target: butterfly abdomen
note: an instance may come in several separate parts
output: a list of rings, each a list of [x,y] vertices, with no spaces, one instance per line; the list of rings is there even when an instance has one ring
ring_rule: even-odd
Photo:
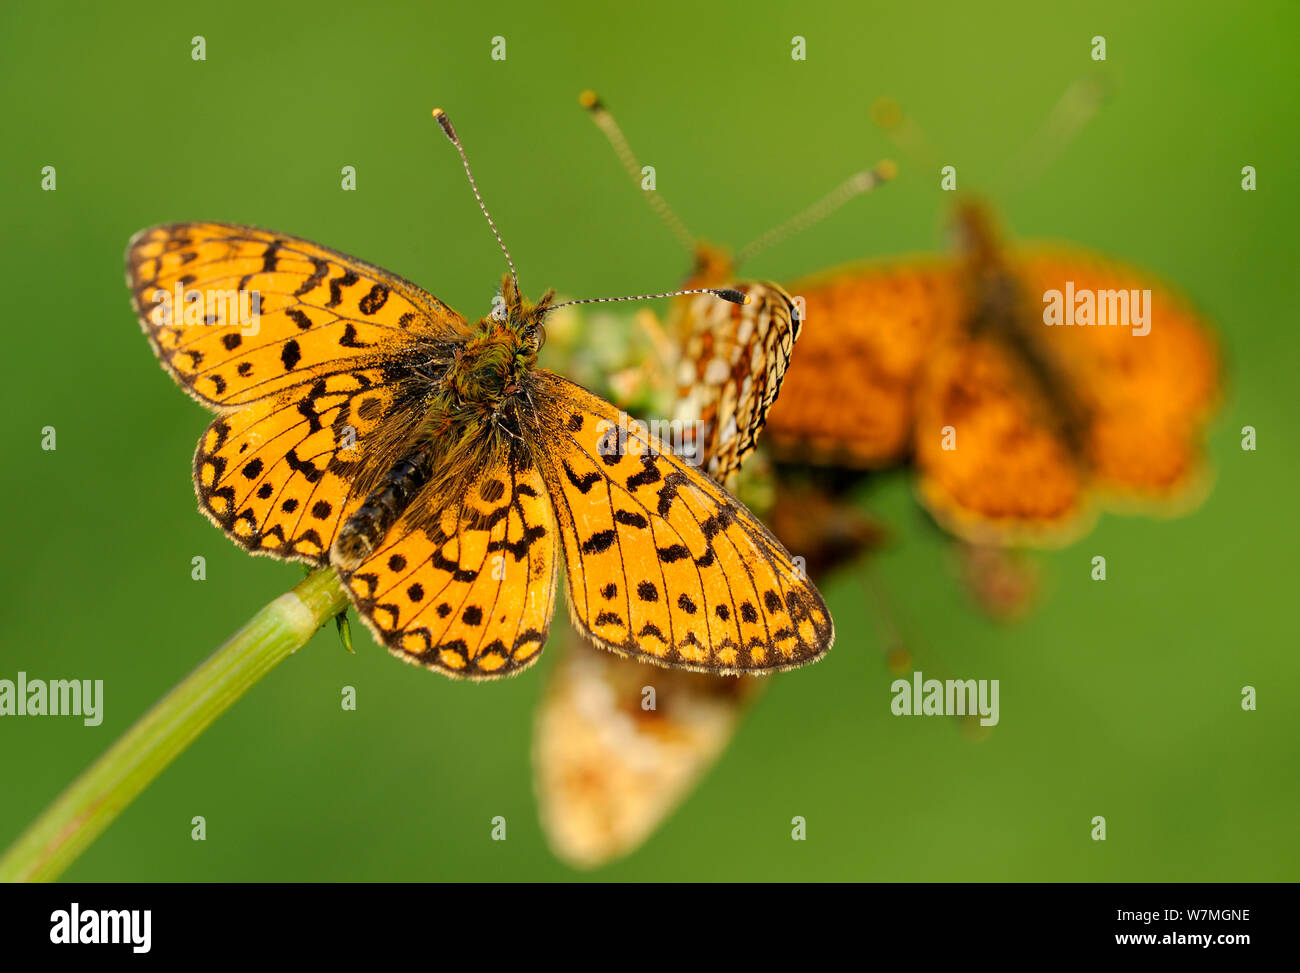
[[[391,527],[410,504],[419,490],[429,481],[432,468],[432,456],[428,450],[420,450],[395,464],[382,478],[379,483],[367,496],[363,503],[341,528],[333,546],[332,560],[347,571],[353,569],[375,549]]]

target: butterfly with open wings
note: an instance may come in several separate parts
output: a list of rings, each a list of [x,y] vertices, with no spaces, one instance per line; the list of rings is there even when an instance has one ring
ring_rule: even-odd
[[[571,615],[587,639],[625,656],[678,668],[723,673],[753,673],[787,669],[818,659],[831,647],[834,629],[824,601],[777,540],[739,501],[610,404],[536,363],[554,292],[533,303],[522,297],[512,264],[492,313],[472,324],[427,292],[387,271],[290,235],[222,223],[179,223],[146,229],[131,239],[126,272],[137,314],[162,364],[186,391],[217,414],[194,454],[194,479],[201,510],[238,544],[253,553],[335,568],[365,624],[396,656],[451,676],[482,679],[513,675],[537,660],[547,637],[563,552]],[[461,144],[445,114],[434,116],[457,149],[478,197]],[[239,313],[248,301],[211,300],[212,294],[256,295],[254,316]],[[718,298],[744,302],[738,292],[712,291]]]

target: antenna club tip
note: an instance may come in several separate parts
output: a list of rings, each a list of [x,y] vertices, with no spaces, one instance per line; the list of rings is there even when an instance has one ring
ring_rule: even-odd
[[[600,99],[596,92],[590,89],[587,89],[580,93],[578,101],[581,107],[589,111],[593,111],[603,107]]]
[[[895,179],[897,177],[899,169],[898,165],[893,159],[885,159],[878,163],[874,171],[881,180],[888,181]]]
[[[433,118],[439,125],[451,140],[455,142],[456,136],[455,131],[446,113],[440,108],[434,108],[431,113]]]
[[[731,303],[744,306],[750,304],[750,297],[739,290],[733,289],[720,289],[712,291],[716,296]]]

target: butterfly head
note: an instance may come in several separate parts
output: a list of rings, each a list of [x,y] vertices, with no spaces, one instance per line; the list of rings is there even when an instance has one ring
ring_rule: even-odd
[[[984,206],[974,199],[966,199],[958,204],[953,222],[953,231],[959,252],[969,261],[979,266],[994,263],[1001,248],[999,236],[992,217]]]
[[[513,278],[508,273],[504,278],[500,296],[494,303],[492,311],[478,322],[469,338],[459,349],[447,373],[448,386],[462,402],[476,403],[484,407],[495,408],[522,388],[527,375],[536,365],[538,354],[545,340],[543,319],[554,298],[554,291],[549,291],[535,304],[521,295]]]
[[[555,290],[548,290],[536,304],[529,301],[520,294],[517,282],[509,273],[503,276],[500,301],[494,308],[495,322],[503,326],[514,337],[517,355],[530,356],[533,362],[545,339],[543,319],[554,303]]]
[[[693,268],[685,286],[692,287],[718,287],[729,283],[735,279],[736,264],[729,249],[699,239],[693,247]]]

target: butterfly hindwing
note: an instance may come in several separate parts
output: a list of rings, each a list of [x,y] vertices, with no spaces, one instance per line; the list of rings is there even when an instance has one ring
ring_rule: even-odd
[[[1176,499],[1196,486],[1203,469],[1203,427],[1219,396],[1218,353],[1208,327],[1171,287],[1137,270],[1085,251],[1037,248],[1017,253],[1013,265],[1026,293],[1035,297],[1073,285],[1075,292],[1116,296],[1136,323],[1134,297],[1146,305],[1146,325],[1113,326],[1037,327],[1042,340],[1067,372],[1088,416],[1082,449],[1095,487],[1127,498],[1156,501]]]
[[[462,678],[483,679],[514,675],[536,661],[546,640],[555,598],[557,556],[554,515],[542,476],[523,444],[511,444],[497,461],[488,463],[474,477],[429,489],[436,495],[418,498],[389,531],[380,546],[352,572],[344,572],[344,583],[365,623],[393,654],[406,661]]]
[[[820,658],[833,642],[833,626],[823,599],[782,546],[742,504],[613,406],[556,374],[538,370],[534,390],[543,431],[543,465],[564,547],[571,612],[577,627],[600,646],[649,662],[711,672],[759,672],[791,668]]]
[[[237,543],[254,553],[318,564],[327,564],[331,543],[341,524],[364,500],[354,484],[372,432],[392,416],[402,387],[379,368],[329,374],[308,386],[263,399],[214,420],[200,442],[194,458],[194,479],[201,510]]]
[[[163,365],[190,394],[211,408],[229,408],[277,395],[288,388],[313,382],[324,374],[350,369],[358,359],[375,359],[418,340],[442,341],[465,331],[463,318],[415,285],[354,258],[286,234],[222,223],[180,223],[150,228],[134,235],[127,249],[127,281],[139,319]]]
[[[957,336],[934,349],[918,389],[914,448],[920,498],[946,529],[975,543],[1065,542],[1086,524],[1086,477],[1061,426],[1057,409],[1026,367],[997,338]]]
[[[749,299],[744,306],[721,301],[710,295],[692,295],[682,307],[683,350],[678,369],[678,419],[700,422],[695,454],[706,458],[705,469],[717,482],[726,483],[753,450],[783,381],[802,323],[793,299],[779,286],[769,282],[745,282],[733,286]]]

